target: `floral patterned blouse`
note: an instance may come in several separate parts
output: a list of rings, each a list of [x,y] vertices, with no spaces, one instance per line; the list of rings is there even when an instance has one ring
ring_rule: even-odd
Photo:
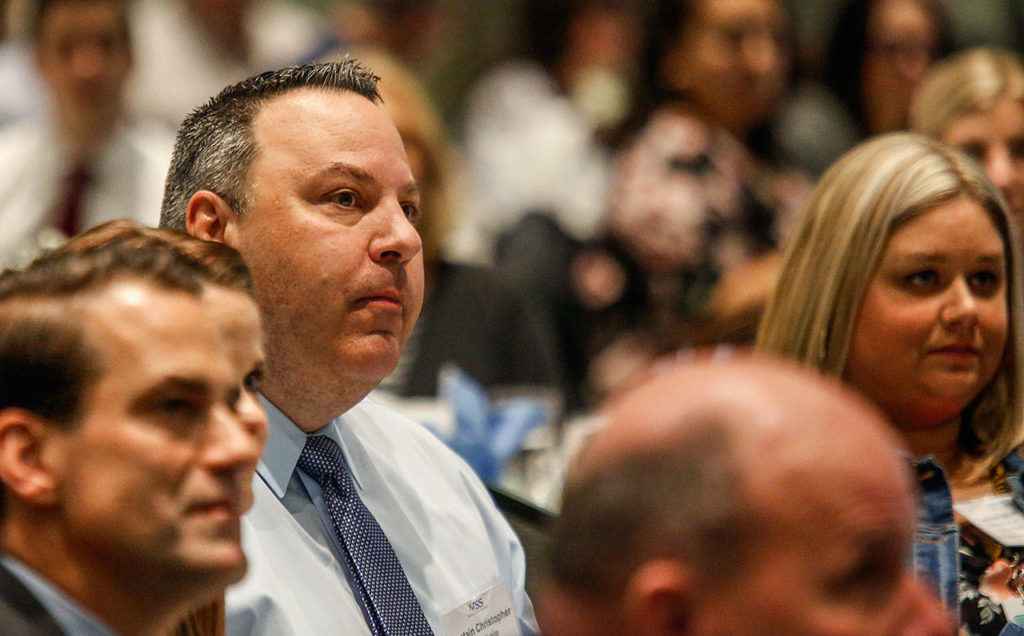
[[[1020,548],[1005,548],[969,524],[963,522],[960,526],[960,557],[961,563],[958,585],[960,608],[961,634],[969,636],[1008,636],[1012,634],[1024,634],[1024,628],[1010,625],[1008,629],[1000,598],[1017,593],[1005,587],[1011,565],[1019,560],[1024,553]],[[992,478],[994,494],[1004,494],[1012,492],[1008,480],[1020,478],[1020,469],[1024,467],[1024,461],[1018,453],[1012,453],[993,472]]]

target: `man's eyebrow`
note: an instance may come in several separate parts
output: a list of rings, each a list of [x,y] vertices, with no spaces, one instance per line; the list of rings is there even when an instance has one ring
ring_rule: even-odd
[[[333,162],[316,173],[315,177],[323,177],[338,174],[348,175],[363,185],[369,184],[374,186],[379,185],[379,181],[368,171],[358,165],[342,162]],[[406,197],[420,194],[420,186],[415,180],[411,180],[410,182],[399,188],[399,196]]]
[[[342,162],[332,162],[316,173],[317,177],[335,174],[346,174],[361,182],[376,183],[376,179],[366,170],[356,165]]]
[[[185,393],[206,396],[213,392],[209,381],[195,376],[172,376],[164,378],[144,391],[134,403],[140,404],[166,393]]]
[[[408,184],[400,189],[399,195],[405,197],[421,194],[421,189],[419,183],[414,180]]]

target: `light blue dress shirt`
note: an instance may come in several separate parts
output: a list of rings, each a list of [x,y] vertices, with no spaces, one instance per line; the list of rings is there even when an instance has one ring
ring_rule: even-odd
[[[0,555],[0,561],[31,593],[66,634],[77,636],[116,636],[116,632],[107,627],[96,617],[73,602],[56,587],[17,559],[9,555]],[[4,631],[0,625],[0,632]]]
[[[505,587],[521,634],[528,636],[538,633],[532,605],[525,592],[525,559],[520,542],[473,471],[424,427],[367,398],[319,431],[338,443],[363,501],[387,535],[435,634],[446,634],[444,617],[499,585]],[[355,593],[318,484],[296,466],[307,436],[271,403],[263,399],[269,422],[268,440],[254,480],[255,505],[243,519],[243,541],[250,567],[245,579],[227,591],[227,631],[229,635],[304,636],[310,634],[370,634],[361,605]]]

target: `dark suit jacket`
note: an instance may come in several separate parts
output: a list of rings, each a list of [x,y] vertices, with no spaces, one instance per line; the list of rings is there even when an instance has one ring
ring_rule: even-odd
[[[10,571],[0,564],[0,636],[66,636],[38,601]]]

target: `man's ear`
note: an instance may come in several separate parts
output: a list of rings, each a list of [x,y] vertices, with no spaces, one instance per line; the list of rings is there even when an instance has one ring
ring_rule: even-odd
[[[54,461],[59,451],[54,445],[60,433],[38,415],[20,408],[8,407],[0,411],[0,479],[5,489],[17,498],[36,505],[43,506],[56,504],[59,478],[54,470]]]
[[[664,558],[645,562],[630,574],[623,593],[623,605],[625,624],[635,626],[637,634],[668,635],[679,635],[692,634],[694,629],[694,611],[697,599],[692,574],[683,562],[675,559]]]
[[[238,216],[227,202],[214,192],[207,190],[201,190],[192,195],[186,210],[186,229],[189,234],[200,239],[234,245],[233,240],[237,230]]]

